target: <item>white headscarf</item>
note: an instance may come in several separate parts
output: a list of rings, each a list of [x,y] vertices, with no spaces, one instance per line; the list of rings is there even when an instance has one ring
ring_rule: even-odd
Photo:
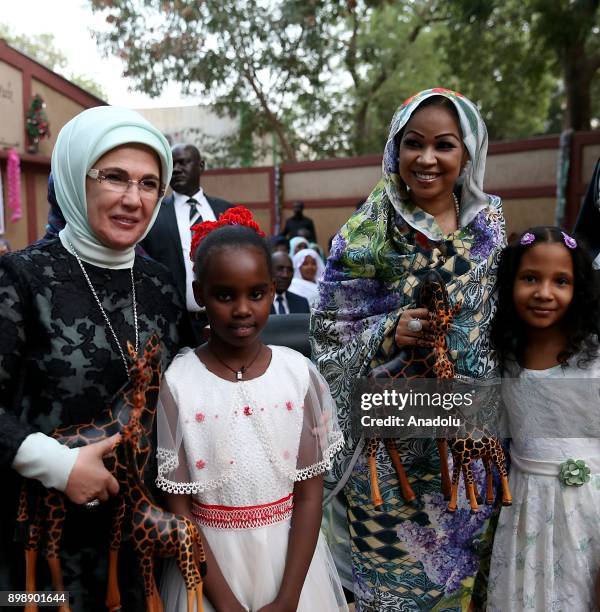
[[[317,270],[314,282],[317,283],[322,277],[325,270],[325,266],[321,257],[315,249],[305,248],[294,255],[292,259],[294,267],[294,278],[298,278],[302,279],[302,275],[300,269],[303,264],[306,257],[310,256],[316,260]]]
[[[57,200],[65,218],[67,226],[58,234],[62,244],[71,253],[69,242],[73,245],[81,259],[96,266],[115,269],[132,268],[135,257],[135,245],[123,250],[112,249],[102,244],[90,227],[88,220],[86,193],[86,175],[98,159],[114,148],[130,143],[146,145],[156,152],[161,162],[161,183],[169,185],[173,164],[169,144],[165,137],[140,114],[129,109],[107,106],[102,106],[85,110],[67,123],[60,132],[52,154],[52,172]],[[143,238],[147,235],[155,221],[160,208],[162,197],[157,204]]]
[[[289,255],[293,258],[295,254],[294,252],[296,248],[298,245],[304,243],[308,248],[309,242],[309,241],[303,237],[297,236],[295,237],[294,237],[290,240]]]
[[[306,298],[311,306],[315,303],[318,296],[318,283],[324,274],[325,268],[324,264],[319,254],[313,249],[306,248],[300,251],[292,257],[294,268],[294,276],[290,285],[289,291]],[[307,256],[311,256],[315,259],[317,266],[317,270],[314,281],[310,281],[303,279],[300,268],[303,264]]]

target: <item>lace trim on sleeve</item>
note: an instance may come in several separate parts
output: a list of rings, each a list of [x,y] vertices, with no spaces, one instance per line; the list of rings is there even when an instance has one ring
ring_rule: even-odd
[[[343,434],[340,432],[334,439],[332,443],[324,452],[324,457],[322,461],[307,467],[300,470],[296,470],[294,479],[296,481],[309,479],[315,476],[322,474],[331,470],[333,465],[333,458],[345,445]]]
[[[169,449],[157,448],[157,455],[159,464],[158,469],[158,476],[155,483],[158,488],[169,493],[178,494],[191,494],[203,492],[212,489],[220,487],[229,481],[233,475],[234,471],[232,468],[218,478],[202,482],[176,482],[165,477],[165,475],[172,473],[178,468],[179,464],[177,453]]]

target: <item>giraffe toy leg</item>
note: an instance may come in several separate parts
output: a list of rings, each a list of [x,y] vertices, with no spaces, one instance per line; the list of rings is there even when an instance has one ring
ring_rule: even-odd
[[[139,565],[143,580],[146,603],[146,608],[147,612],[163,612],[163,608],[161,600],[157,593],[153,572],[153,563],[152,556],[154,551],[152,547],[148,546],[136,547],[136,551],[138,555]]]
[[[479,511],[479,508],[475,492],[474,480],[473,473],[471,467],[471,460],[469,459],[463,466],[466,492],[468,497],[471,509],[471,512],[475,513]]]
[[[374,438],[367,440],[367,444],[366,451],[370,477],[371,492],[372,502],[375,509],[380,509],[383,504],[383,500],[379,489],[377,468],[376,459],[376,453],[379,442],[379,438]]]
[[[503,499],[502,502],[503,506],[512,506],[512,497],[509,486],[508,479],[506,475],[501,475],[501,479],[503,495]]]
[[[496,453],[494,455],[494,462],[501,477],[502,491],[502,504],[505,506],[512,506],[512,497],[509,486],[508,479],[508,474],[506,468],[506,457],[503,449],[498,441],[496,441],[497,445]]]
[[[41,528],[44,518],[40,499],[38,498],[33,521],[28,527],[27,538],[25,544],[25,554],[26,580],[25,589],[28,593],[36,591],[36,573],[38,553],[41,537]],[[38,612],[38,607],[36,603],[25,605],[24,610],[27,612]]]
[[[105,604],[109,612],[119,612],[121,609],[120,590],[118,584],[117,572],[118,562],[118,556],[119,550],[110,548],[108,555],[108,565],[107,588],[105,599]]]
[[[28,489],[26,482],[21,487],[18,506],[17,519],[16,519],[18,523],[26,523],[29,519]]]
[[[416,496],[410,485],[406,473],[399,456],[395,442],[393,439],[385,439],[385,446],[396,471],[398,477],[403,498],[404,498],[405,502],[410,502],[416,499]]]
[[[32,592],[36,591],[36,571],[38,551],[36,547],[31,549],[25,549],[26,581],[25,590],[28,592]],[[34,604],[30,604],[24,607],[25,612],[38,612],[38,606]]]
[[[47,514],[45,522],[46,526],[46,549],[45,556],[49,567],[53,589],[56,591],[65,591],[62,572],[60,561],[60,547],[63,530],[64,522],[66,516],[65,499],[63,495],[52,489],[49,489],[43,501]],[[59,612],[70,612],[70,607],[67,603],[58,607]]]
[[[202,612],[203,608],[202,603],[202,578],[196,562],[196,558],[194,548],[194,543],[199,545],[202,557],[204,556],[196,526],[192,522],[185,520],[185,529],[180,532],[180,543],[178,547],[177,563],[185,583],[187,598],[187,612],[194,612],[194,601],[198,605],[197,612]]]
[[[201,538],[200,533],[196,525],[192,523],[190,528],[193,530],[194,550],[194,564],[198,575],[196,579],[196,596],[197,612],[203,612],[203,578],[206,574],[206,557]]]
[[[109,550],[109,558],[107,588],[105,603],[110,612],[115,612],[121,609],[120,591],[118,581],[118,555],[122,539],[122,528],[125,515],[126,506],[124,497],[120,497],[116,512],[114,516],[111,531],[111,540]]]
[[[457,508],[458,494],[458,489],[460,478],[461,468],[461,464],[459,458],[455,455],[453,455],[453,472],[451,488],[451,493],[450,500],[446,509],[450,512],[455,512]]]
[[[53,589],[56,591],[65,591],[63,580],[62,572],[59,558],[48,558],[48,565],[50,570]],[[72,612],[69,603],[58,606],[57,610],[60,612]]]

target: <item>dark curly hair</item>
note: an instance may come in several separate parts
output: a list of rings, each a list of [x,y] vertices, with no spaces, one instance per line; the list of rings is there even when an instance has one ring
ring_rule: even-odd
[[[525,326],[517,314],[513,300],[513,289],[515,280],[523,254],[532,247],[542,243],[557,243],[566,245],[560,228],[553,226],[540,226],[531,228],[514,239],[501,253],[497,276],[496,287],[498,294],[498,307],[491,325],[491,342],[503,369],[508,361],[521,360],[524,354],[526,337]],[[578,365],[584,366],[590,363],[598,354],[600,332],[600,295],[591,257],[579,238],[577,246],[572,249],[565,246],[572,259],[574,275],[574,289],[573,298],[565,315],[564,322],[566,331],[567,345],[557,356],[559,363],[565,365],[572,356],[579,354]],[[521,244],[522,236],[526,233],[532,234],[535,239],[529,244]]]
[[[264,255],[268,270],[270,275],[273,276],[271,254],[268,244],[265,239],[259,235],[251,228],[241,225],[227,225],[215,229],[204,237],[197,248],[194,259],[194,271],[195,277],[199,282],[203,281],[205,272],[210,264],[210,257],[216,252],[225,249],[241,250],[247,248],[253,248]]]

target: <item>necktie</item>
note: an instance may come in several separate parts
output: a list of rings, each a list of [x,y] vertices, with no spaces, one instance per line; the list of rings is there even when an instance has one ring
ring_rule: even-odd
[[[189,204],[190,208],[189,215],[189,222],[192,223],[198,213],[198,209],[197,207],[198,201],[193,198],[189,198],[186,203]],[[197,223],[203,222],[202,221],[202,217],[200,216],[197,221]]]
[[[282,295],[278,295],[276,296],[277,308],[277,313],[280,314],[286,314],[286,311],[284,307],[283,301],[283,297]]]

